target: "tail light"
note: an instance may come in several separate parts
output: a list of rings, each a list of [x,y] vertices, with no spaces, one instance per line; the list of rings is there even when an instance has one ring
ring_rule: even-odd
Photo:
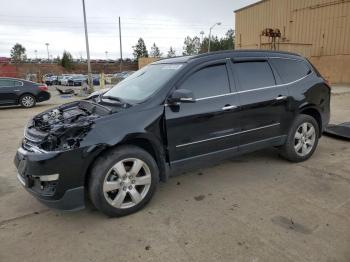
[[[329,81],[330,80],[324,79],[325,83],[328,87],[330,89],[331,89],[331,85]]]
[[[40,89],[38,90],[43,91],[48,91],[48,89],[47,85],[41,85],[37,87]]]

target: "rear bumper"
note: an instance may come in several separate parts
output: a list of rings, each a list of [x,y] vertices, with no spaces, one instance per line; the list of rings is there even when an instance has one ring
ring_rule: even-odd
[[[37,95],[36,100],[37,102],[41,102],[49,100],[51,98],[51,94],[49,92],[45,92],[43,91],[41,92]]]

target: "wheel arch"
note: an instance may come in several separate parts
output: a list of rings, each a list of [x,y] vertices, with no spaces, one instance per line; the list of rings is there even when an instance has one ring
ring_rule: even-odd
[[[134,138],[130,138],[125,140],[117,145],[115,146],[126,145],[131,145],[136,146],[141,148],[150,154],[155,160],[158,166],[159,170],[160,181],[165,182],[168,180],[168,170],[166,160],[166,156],[164,150],[158,145],[153,141],[145,137],[136,137]]]
[[[36,103],[37,101],[37,96],[35,94],[28,92],[26,92],[18,96],[18,100],[17,103],[19,104],[22,97],[26,95],[30,95],[30,96],[34,97]]]
[[[156,162],[159,169],[159,175],[160,181],[165,182],[168,180],[169,174],[169,168],[166,161],[165,152],[161,152],[164,150],[159,150],[160,147],[156,145],[156,143],[151,139],[144,136],[135,135],[130,137],[130,136],[115,144],[111,145],[103,145],[101,150],[96,154],[86,170],[85,179],[85,186],[87,186],[91,174],[91,170],[98,159],[98,158],[104,154],[106,154],[111,150],[121,146],[130,145],[136,146],[146,151],[153,157]]]
[[[309,116],[313,117],[316,121],[318,125],[320,133],[319,135],[321,138],[323,126],[321,112],[320,114],[319,110],[314,106],[309,105],[311,106],[306,106],[300,109],[299,112],[301,114],[309,115]]]

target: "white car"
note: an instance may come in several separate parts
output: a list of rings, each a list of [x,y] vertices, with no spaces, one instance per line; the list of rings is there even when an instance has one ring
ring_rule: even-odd
[[[72,77],[70,76],[63,76],[63,78],[61,80],[61,85],[66,86],[68,86],[68,80]]]

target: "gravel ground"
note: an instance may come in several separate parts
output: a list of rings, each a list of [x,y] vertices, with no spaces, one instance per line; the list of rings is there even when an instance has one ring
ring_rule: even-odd
[[[0,109],[0,261],[53,261],[202,261],[247,261],[252,262],[269,261],[305,261],[350,262],[350,143],[326,137],[321,139],[317,150],[312,158],[307,162],[296,164],[289,163],[279,158],[276,149],[269,149],[227,160],[216,166],[201,169],[173,178],[166,184],[161,184],[151,203],[142,211],[127,217],[116,219],[109,219],[91,207],[77,213],[65,213],[49,209],[39,203],[24,190],[16,180],[16,170],[13,164],[13,158],[23,133],[23,129],[29,117],[51,107],[77,98],[61,98],[53,90],[53,98],[30,110],[14,107]],[[332,122],[337,123],[350,120],[350,94],[343,94],[332,97]]]

